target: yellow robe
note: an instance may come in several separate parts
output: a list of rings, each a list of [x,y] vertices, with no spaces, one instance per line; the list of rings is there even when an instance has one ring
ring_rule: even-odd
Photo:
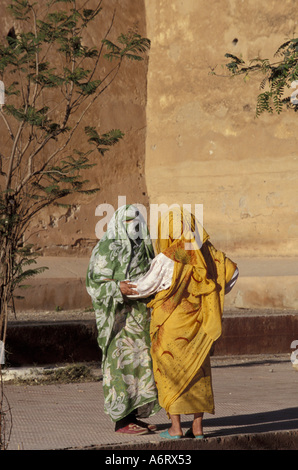
[[[159,224],[159,237],[156,250],[171,258],[174,262],[174,271],[172,284],[169,288],[158,293],[148,305],[152,309],[150,334],[151,338],[151,352],[153,363],[153,370],[160,404],[168,414],[183,414],[205,412],[213,413],[214,409],[210,367],[209,354],[212,344],[220,337],[222,330],[222,316],[224,300],[225,285],[232,277],[237,266],[210,243],[208,235],[203,228],[201,239],[203,243],[201,250],[193,234],[198,228],[198,223],[192,214],[187,226],[184,219],[184,214],[181,210],[180,215],[172,216],[170,212]],[[169,237],[161,239],[163,224],[169,224]],[[178,238],[174,238],[174,233],[180,228],[182,235]],[[186,249],[185,243],[192,242],[192,249]]]

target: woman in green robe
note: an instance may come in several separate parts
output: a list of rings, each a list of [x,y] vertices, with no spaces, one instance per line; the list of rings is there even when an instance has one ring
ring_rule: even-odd
[[[154,257],[154,253],[148,229],[144,219],[136,207],[130,205],[120,207],[114,214],[103,237],[97,244],[93,250],[88,268],[86,284],[88,293],[91,297],[95,313],[98,332],[98,343],[102,353],[103,386],[104,398],[104,410],[115,424],[115,431],[132,434],[143,434],[154,429],[154,425],[148,425],[136,418],[146,418],[156,413],[160,408],[157,397],[157,393],[152,370],[152,362],[150,354],[150,312],[146,305],[148,299],[128,299],[126,295],[134,293],[133,285],[125,281],[129,279],[132,283],[148,271],[151,262]]]

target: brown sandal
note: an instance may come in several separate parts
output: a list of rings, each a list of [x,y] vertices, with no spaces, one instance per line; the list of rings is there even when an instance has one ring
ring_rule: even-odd
[[[153,432],[157,430],[157,426],[154,424],[147,423],[142,421],[138,419],[136,419],[136,424],[142,427],[148,428],[149,430]]]
[[[139,435],[146,434],[149,432],[147,428],[139,426],[140,425],[133,423],[131,423],[115,431],[117,433],[121,433],[135,435]]]

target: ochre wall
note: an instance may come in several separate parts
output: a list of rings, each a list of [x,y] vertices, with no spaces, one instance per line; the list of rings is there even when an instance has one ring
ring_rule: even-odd
[[[297,113],[285,112],[278,116],[264,115],[255,119],[255,108],[261,77],[255,76],[245,84],[243,77],[227,78],[227,72],[221,65],[226,63],[225,53],[242,54],[244,59],[252,59],[258,55],[271,59],[279,45],[294,34],[297,16],[297,3],[293,0],[282,1],[274,0],[211,0],[145,0],[146,9],[147,35],[152,41],[149,62],[147,100],[146,180],[150,203],[203,204],[205,227],[218,247],[237,257],[274,256],[298,256],[298,204]],[[216,66],[217,77],[210,75],[211,70]]]
[[[150,38],[151,48],[148,61],[142,63],[126,62],[117,81],[103,98],[91,110],[73,144],[74,149],[82,140],[84,125],[95,125],[100,132],[119,127],[125,134],[125,139],[102,158],[94,155],[98,166],[86,174],[93,186],[100,186],[101,191],[93,197],[80,196],[74,200],[75,208],[70,210],[51,207],[38,215],[31,229],[31,242],[37,243],[44,255],[88,256],[96,241],[95,227],[98,220],[94,211],[99,204],[108,203],[117,208],[118,196],[125,196],[128,203],[138,202],[148,207],[149,203],[167,204],[180,203],[203,204],[205,227],[218,247],[237,257],[272,256],[298,256],[297,151],[297,115],[287,111],[278,116],[264,115],[255,120],[255,106],[261,77],[255,76],[246,84],[241,76],[231,80],[222,66],[225,62],[224,53],[229,52],[249,59],[258,56],[272,58],[275,51],[283,41],[294,33],[296,21],[296,0],[262,0],[212,0],[104,0],[101,18],[88,32],[88,42],[97,46],[116,6],[116,19],[111,38],[137,24],[140,33]],[[14,23],[2,6],[1,10],[0,29],[3,38]],[[5,129],[2,124],[0,128],[2,142]],[[209,73],[215,66],[218,77]]]
[[[90,181],[90,187],[100,187],[100,191],[94,196],[77,195],[71,201],[74,205],[73,209],[49,207],[37,215],[28,231],[30,242],[35,244],[44,256],[88,256],[97,241],[96,232],[96,224],[100,218],[95,215],[97,205],[108,203],[117,209],[119,196],[126,196],[127,203],[138,202],[147,206],[148,199],[144,174],[146,123],[146,94],[148,58],[146,54],[143,62],[124,61],[117,79],[91,108],[81,125],[66,153],[71,154],[73,149],[87,150],[84,126],[95,126],[100,134],[118,128],[125,134],[124,138],[102,157],[95,151],[90,159],[98,165],[82,175]],[[146,25],[144,0],[102,0],[102,10],[95,22],[91,23],[85,33],[84,39],[89,47],[95,46],[99,48],[112,19],[114,10],[116,9],[115,20],[108,39],[114,41],[122,33],[135,29],[142,35],[146,36]],[[2,41],[13,25],[18,33],[23,26],[11,17],[3,4],[0,8],[0,32]],[[0,118],[0,134],[2,145],[10,146],[10,139],[4,124]],[[99,0],[89,0],[87,7],[93,8]],[[112,65],[105,60],[102,64],[106,71]],[[46,1],[43,0],[37,4],[41,10]],[[83,0],[77,0],[79,6],[87,3]],[[101,66],[99,71],[103,74]]]

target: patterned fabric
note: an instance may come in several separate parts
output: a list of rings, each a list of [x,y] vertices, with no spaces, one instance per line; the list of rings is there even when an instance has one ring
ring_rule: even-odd
[[[237,266],[221,252],[215,249],[209,240],[208,234],[203,230],[200,238],[203,243],[200,249],[197,243],[198,237],[193,236],[201,231],[193,215],[187,215],[181,210],[174,210],[161,218],[158,229],[158,250],[175,262],[173,280],[170,288],[157,293],[154,299],[147,305],[153,309],[151,315],[151,332],[153,368],[160,404],[171,415],[171,406],[177,414],[177,408],[175,404],[195,377],[207,358],[213,342],[217,340],[221,334],[221,322],[226,284],[230,281]],[[191,403],[192,412],[209,411],[211,400],[206,396],[205,410],[201,408],[201,404],[195,402]],[[180,414],[188,413],[191,407],[182,403]],[[165,238],[161,235],[168,232],[169,236]]]
[[[102,351],[103,389],[104,393],[104,411],[111,416],[112,421],[118,421],[137,409],[140,417],[147,417],[155,413],[160,409],[157,399],[157,393],[153,377],[150,350],[150,312],[146,305],[146,299],[142,300],[123,298],[120,288],[120,281],[128,279],[132,282],[148,271],[154,253],[146,223],[135,206],[123,206],[115,212],[104,235],[95,247],[92,253],[87,274],[86,285],[94,307],[98,332],[98,344]]]

